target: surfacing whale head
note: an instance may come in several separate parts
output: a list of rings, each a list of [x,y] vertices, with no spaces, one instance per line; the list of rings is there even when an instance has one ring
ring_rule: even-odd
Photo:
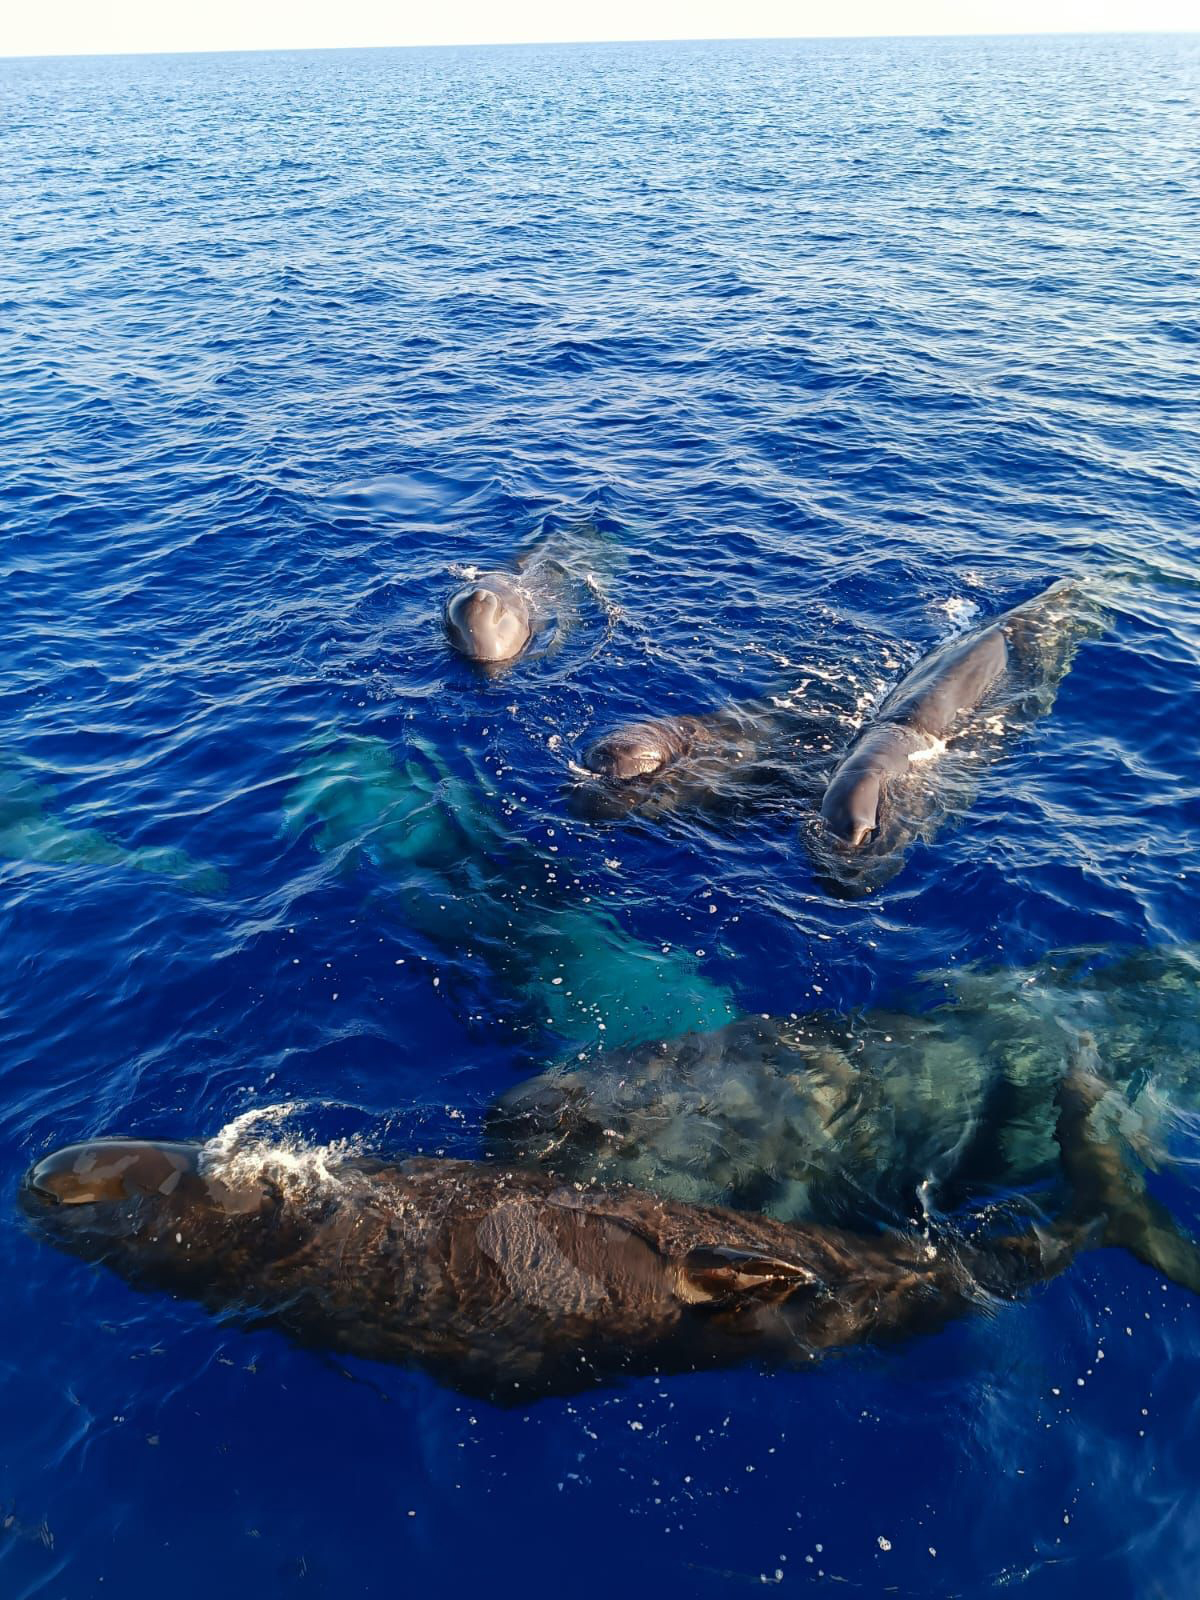
[[[567,800],[573,814],[588,821],[616,820],[634,815],[649,821],[684,812],[732,815],[782,798],[813,797],[805,752],[783,747],[785,729],[793,740],[799,740],[799,721],[779,718],[775,705],[761,701],[727,704],[704,714],[669,715],[624,723],[601,736],[583,753],[582,764],[569,763],[574,782]]]
[[[576,781],[568,799],[572,814],[587,821],[613,821],[635,813],[654,815],[660,807],[669,810],[670,800],[660,781],[692,751],[697,741],[698,719],[665,717],[623,724],[600,737],[583,753],[582,765],[570,764]]]
[[[884,782],[878,771],[867,768],[856,773],[842,772],[826,793],[822,805],[822,816],[835,841],[846,849],[856,850],[862,847],[877,830]]]
[[[583,766],[592,774],[609,782],[622,783],[656,776],[690,749],[692,739],[679,719],[663,718],[625,724],[604,735],[590,746],[583,756]]]
[[[925,741],[898,725],[885,723],[868,730],[850,755],[838,768],[822,800],[821,817],[836,846],[851,851],[861,850],[880,833],[885,791],[888,783],[906,773],[913,754]]]
[[[251,1225],[257,1233],[280,1206],[278,1192],[258,1174],[239,1181],[204,1172],[200,1144],[114,1139],[101,1139],[63,1147],[40,1161],[26,1174],[20,1197],[23,1211],[40,1229],[66,1249],[90,1259],[105,1261],[132,1276],[159,1284],[185,1283],[196,1274],[209,1274],[214,1259],[244,1258],[244,1237]]]
[[[186,1191],[194,1189],[198,1176],[196,1147],[189,1145],[113,1139],[65,1146],[36,1164],[27,1176],[27,1190],[40,1203],[65,1207],[125,1204],[156,1196],[166,1200],[183,1184]]]
[[[444,613],[445,632],[452,646],[468,658],[485,664],[512,660],[525,649],[531,637],[529,606],[514,584],[501,573],[489,573],[457,590],[446,602]]]

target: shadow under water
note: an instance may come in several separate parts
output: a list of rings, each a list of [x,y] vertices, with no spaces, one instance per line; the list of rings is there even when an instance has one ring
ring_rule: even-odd
[[[558,855],[542,855],[518,835],[512,807],[478,763],[468,778],[457,774],[430,740],[410,735],[401,755],[379,738],[331,735],[308,746],[286,806],[286,826],[294,835],[311,829],[314,847],[348,871],[368,863],[384,882],[372,901],[372,912],[383,925],[398,918],[442,952],[468,965],[476,964],[521,1005],[531,1027],[547,1029],[571,1046],[628,1042],[658,1032],[719,1025],[736,1014],[727,992],[698,973],[693,958],[649,946],[624,931],[607,905],[585,893],[568,860]]]
[[[927,979],[929,993],[954,995],[923,1013],[874,1009],[860,1016],[743,1017],[723,1027],[604,1052],[579,1065],[547,1071],[507,1092],[488,1114],[489,1154],[546,1168],[568,1180],[629,1183],[675,1199],[764,1211],[789,1221],[886,1222],[954,1207],[984,1189],[1011,1191],[1044,1181],[1056,1170],[1056,1096],[1072,1057],[1089,1040],[1107,1091],[1096,1115],[1151,1165],[1162,1158],[1177,1114],[1196,1108],[1200,1094],[1200,950],[1192,946],[1130,952],[1081,950],[1053,956],[1034,968],[945,972]]]
[[[111,867],[161,876],[176,881],[182,888],[199,893],[217,893],[226,886],[227,878],[220,869],[195,860],[180,849],[154,846],[130,848],[121,845],[97,829],[75,827],[47,812],[54,797],[53,788],[35,781],[28,772],[13,764],[0,764],[0,859],[49,866]]]

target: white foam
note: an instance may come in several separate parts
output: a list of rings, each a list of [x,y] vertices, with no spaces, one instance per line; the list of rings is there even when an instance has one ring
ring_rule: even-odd
[[[947,744],[945,740],[930,737],[930,742],[925,748],[911,752],[908,757],[909,763],[921,763],[931,761],[937,758],[947,750]]]
[[[981,608],[976,601],[959,596],[952,596],[936,604],[936,608],[945,613],[952,634],[964,631],[979,617]]]
[[[298,1196],[336,1187],[342,1182],[341,1171],[349,1158],[361,1152],[354,1141],[340,1140],[323,1145],[308,1144],[301,1136],[284,1131],[288,1119],[304,1108],[307,1102],[292,1101],[250,1109],[231,1120],[200,1149],[201,1170],[235,1187],[266,1179],[277,1185],[285,1194]]]
[[[770,696],[771,704],[780,710],[790,710],[802,707],[805,703],[805,696],[812,680],[805,679],[783,696]]]

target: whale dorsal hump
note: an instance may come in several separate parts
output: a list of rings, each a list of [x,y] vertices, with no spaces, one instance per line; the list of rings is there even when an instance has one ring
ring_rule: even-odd
[[[689,1251],[683,1262],[683,1276],[691,1296],[698,1302],[724,1303],[741,1298],[786,1298],[805,1287],[816,1288],[820,1281],[810,1269],[799,1262],[755,1251],[722,1246],[700,1246]]]

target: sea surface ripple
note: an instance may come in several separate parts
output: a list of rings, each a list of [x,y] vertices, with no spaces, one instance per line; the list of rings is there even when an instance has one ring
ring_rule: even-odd
[[[855,1356],[802,1376],[745,1371],[652,1382],[508,1413],[464,1401],[419,1375],[322,1360],[55,1255],[26,1234],[11,1202],[27,1164],[54,1143],[110,1132],[208,1138],[263,1106],[301,1141],[474,1154],[490,1099],[548,1061],[690,1017],[914,1005],[919,975],[960,965],[1033,968],[1056,949],[1185,946],[1198,938],[1200,627],[1200,40],[1183,36],[526,48],[0,61],[0,492],[0,927],[0,1257],[8,1290],[0,1341],[0,1592],[14,1600],[136,1593],[347,1596],[416,1593],[716,1594],[836,1579],[856,1594],[1187,1594],[1200,1561],[1200,1306],[1118,1251],[1092,1253],[1036,1297],[899,1351]],[[973,809],[868,901],[833,901],[816,884],[793,811],[589,826],[564,805],[568,758],[619,718],[849,687],[845,737],[923,650],[1072,573],[1104,583],[1108,631],[1083,645],[1052,713],[984,777]],[[541,539],[584,572],[545,647],[490,679],[448,656],[437,617],[458,573],[502,564]],[[1154,1190],[1194,1227],[1200,1210],[1200,1103],[1176,1105]],[[556,951],[571,947],[580,990],[553,996]]]

